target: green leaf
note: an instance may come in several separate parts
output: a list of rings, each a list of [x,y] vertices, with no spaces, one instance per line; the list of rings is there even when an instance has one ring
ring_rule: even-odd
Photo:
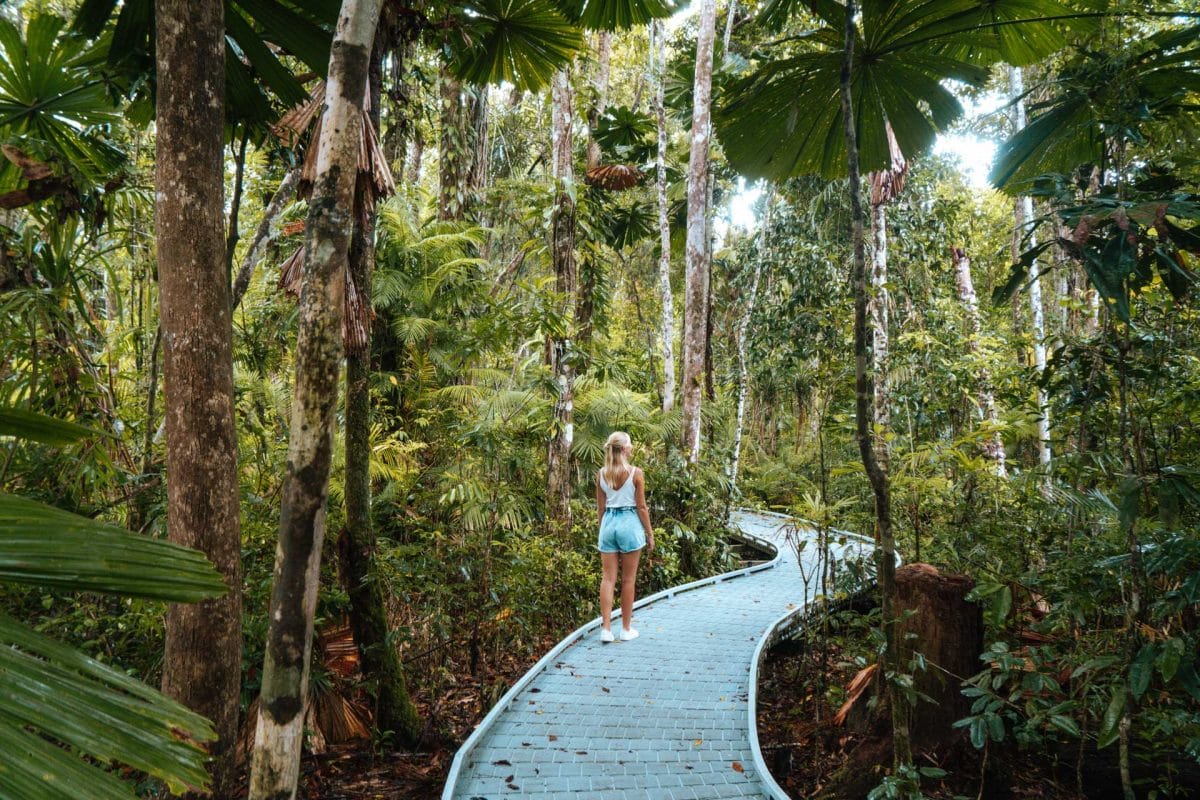
[[[217,738],[208,721],[141,683],[66,646],[35,633],[0,614],[0,744],[0,796],[30,798],[70,796],[80,797],[84,786],[88,797],[134,798],[131,790],[120,791],[118,782],[102,770],[89,767],[72,752],[20,737],[26,728],[74,748],[104,763],[117,761],[166,781],[175,793],[207,785],[208,777],[204,767],[207,756],[199,744]],[[16,787],[27,786],[30,775],[39,775],[45,785],[32,793],[15,791]]]
[[[325,78],[328,68],[332,38],[333,17],[326,20],[326,25],[319,24],[310,16],[300,13],[297,9],[276,0],[230,0],[226,7],[236,6],[244,10],[258,26],[262,40],[276,44],[295,57],[320,76]],[[254,67],[261,72],[263,67],[255,61]],[[239,38],[239,44],[246,50],[246,43]],[[315,8],[319,10],[321,6],[317,4]]]
[[[1055,714],[1049,718],[1050,725],[1055,728],[1077,738],[1082,735],[1081,729],[1075,720],[1067,716]]]
[[[89,428],[36,413],[16,408],[0,407],[0,436],[11,436],[19,439],[33,441],[51,445],[65,445],[86,437],[100,435]]]
[[[717,132],[731,165],[748,177],[780,179],[812,173],[828,179],[846,176],[848,170],[840,98],[840,79],[843,49],[841,27],[830,26],[802,38],[809,51],[764,63],[756,72],[732,83],[724,94],[729,100],[713,113]],[[852,83],[853,112],[862,172],[885,169],[892,163],[886,128],[890,122],[902,154],[911,159],[927,151],[939,132],[946,130],[962,115],[962,106],[943,83],[951,79],[979,87],[988,79],[987,67],[948,55],[944,45],[931,43],[926,47],[905,45],[905,41],[917,36],[963,5],[949,0],[925,0],[906,7],[902,15],[895,4],[875,3],[865,5],[859,39],[855,44]]]
[[[535,90],[548,85],[554,73],[567,65],[583,44],[581,30],[570,22],[550,0],[479,0],[468,4],[461,10],[455,37],[452,41],[451,71],[462,80],[479,85],[507,81],[524,90]]]
[[[1112,696],[1103,716],[1101,727],[1098,734],[1098,748],[1102,749],[1113,743],[1119,735],[1119,726],[1121,718],[1127,699],[1128,690],[1124,684],[1119,684],[1114,688]]]
[[[1157,659],[1157,668],[1164,682],[1170,682],[1176,675],[1186,651],[1187,646],[1184,640],[1179,638],[1173,638],[1165,642]]]
[[[1041,243],[1021,254],[1019,260],[1010,267],[1010,274],[1007,282],[995,288],[992,295],[992,301],[994,305],[998,306],[1008,303],[1019,288],[1033,282],[1030,272],[1037,260],[1044,252],[1057,244],[1054,240],[1049,240]]]
[[[680,7],[674,0],[555,0],[554,4],[564,16],[584,28],[590,30],[622,30],[647,23],[654,19],[669,17]]]
[[[1152,674],[1156,651],[1156,647],[1151,643],[1147,643],[1142,647],[1130,666],[1130,690],[1135,699],[1140,698],[1148,688]]]
[[[296,79],[295,75],[280,62],[254,31],[249,22],[236,7],[230,5],[226,7],[225,24],[227,30],[239,49],[262,81],[285,105],[290,107],[306,101],[309,97],[308,93]],[[328,54],[328,45],[326,45],[326,58]],[[242,114],[248,118],[253,114]]]
[[[1012,589],[1009,585],[1004,585],[996,592],[991,597],[989,604],[989,615],[995,624],[1000,624],[1007,618],[1011,610],[1013,601]]]
[[[136,597],[188,602],[220,596],[227,590],[221,576],[201,553],[172,543],[135,534],[28,499],[0,493],[0,580],[75,590],[113,593]]]
[[[972,745],[977,749],[983,749],[987,741],[984,721],[982,717],[977,717],[971,720],[969,733]]]

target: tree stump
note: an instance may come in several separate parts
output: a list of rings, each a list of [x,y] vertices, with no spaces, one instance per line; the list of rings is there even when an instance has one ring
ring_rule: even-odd
[[[932,698],[935,702],[920,701],[910,709],[910,729],[914,751],[937,747],[953,734],[953,722],[968,715],[971,701],[961,694],[961,682],[980,671],[979,655],[983,649],[983,624],[981,607],[965,599],[975,582],[967,576],[943,574],[931,565],[918,563],[901,567],[896,573],[896,607],[900,616],[896,630],[901,668],[905,669],[915,653],[923,654],[926,669],[913,672],[914,686],[918,692]]]
[[[900,649],[900,662],[905,670],[914,653],[922,653],[927,668],[912,675],[915,689],[935,702],[921,701],[910,709],[910,734],[914,753],[940,751],[954,746],[955,737],[960,735],[952,723],[968,714],[970,703],[961,693],[961,681],[980,671],[979,655],[983,648],[983,627],[981,607],[965,599],[975,583],[968,576],[943,574],[929,564],[911,564],[896,571],[896,608],[901,617],[895,630]],[[893,755],[889,711],[885,702],[877,705],[869,718],[854,720],[854,714],[866,708],[865,700],[860,700],[848,714],[849,724],[867,733],[817,796],[818,800],[858,800],[866,796],[891,768]]]

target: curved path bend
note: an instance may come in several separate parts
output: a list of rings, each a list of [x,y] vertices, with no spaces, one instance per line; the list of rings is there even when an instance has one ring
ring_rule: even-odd
[[[804,574],[815,573],[817,550],[814,533],[789,530],[789,518],[760,512],[737,511],[732,520],[744,535],[775,554],[772,561],[659,593],[634,605],[638,640],[601,645],[598,617],[559,643],[497,703],[456,755],[443,794],[443,800],[499,800],[503,798],[615,800],[701,800],[731,797],[787,798],[765,769],[754,724],[757,666],[771,638],[803,611],[805,600]],[[832,551],[837,560],[871,547],[865,538],[839,533]],[[809,540],[797,555],[796,540]]]

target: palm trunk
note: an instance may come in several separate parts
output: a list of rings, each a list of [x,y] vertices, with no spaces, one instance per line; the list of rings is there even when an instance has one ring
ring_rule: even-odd
[[[224,20],[221,0],[158,0],[156,7],[157,110],[156,221],[164,361],[168,535],[172,542],[201,550],[221,572],[229,589],[225,596],[200,603],[173,605],[167,611],[162,691],[213,721],[219,739],[212,747],[213,790],[219,796],[232,792],[241,672],[241,570],[237,442],[233,407],[232,330],[224,221]]]
[[[960,249],[954,248],[952,252],[958,296],[965,309],[968,325],[968,351],[982,360],[977,374],[978,400],[983,419],[992,426],[993,430],[983,445],[984,456],[994,463],[998,477],[1006,477],[1006,457],[1002,438],[998,429],[998,421],[990,375],[990,371],[982,362],[983,355],[981,342],[982,326],[970,268],[970,258]]]
[[[607,31],[602,31],[597,34],[596,69],[592,80],[594,100],[588,114],[589,132],[593,134],[599,122],[599,118],[607,104],[607,98],[610,75],[610,68],[612,33]],[[592,134],[589,138],[587,150],[587,166],[589,170],[600,165],[601,147]]]
[[[269,610],[269,621],[249,796],[250,800],[294,798],[298,781],[315,607],[317,598],[340,361],[342,354],[342,322],[348,253],[353,226],[353,202],[361,137],[362,107],[367,82],[370,53],[380,9],[380,0],[344,0],[333,42],[317,161],[317,171],[306,229],[306,256],[301,297],[296,373],[279,538]]]
[[[898,661],[896,635],[895,545],[892,528],[888,471],[876,460],[871,425],[874,391],[870,365],[872,344],[868,322],[868,297],[863,208],[857,139],[853,113],[852,88],[852,71],[857,0],[847,0],[843,60],[840,77],[842,114],[847,151],[851,209],[851,238],[853,249],[853,284],[855,316],[856,436],[861,459],[872,487],[875,498],[877,574],[880,589],[882,625],[885,639],[884,672],[901,673],[903,666]],[[903,696],[891,690],[891,685],[885,682],[885,694],[890,700],[895,765],[909,764],[912,759],[907,710]]]
[[[769,238],[771,231],[771,215],[774,196],[772,190],[767,196],[762,233],[762,244],[755,265],[746,308],[737,331],[738,394],[732,456],[729,471],[731,494],[736,493],[748,389],[748,366],[746,358],[746,348],[749,330],[753,315],[764,264],[770,258]]]
[[[1032,279],[1029,286],[1029,295],[1035,363],[1040,379],[1045,373],[1047,361],[1044,315],[1041,280],[1036,262],[1031,265]],[[1049,470],[1051,462],[1050,433],[1050,419],[1047,393],[1038,380],[1037,399],[1039,412],[1038,423],[1038,440],[1039,462],[1047,474],[1044,490],[1049,490]],[[1024,91],[1023,74],[1020,67],[1011,67],[1010,74],[1015,101],[1015,115],[1014,126],[1016,131],[1022,130],[1027,123],[1025,102],[1023,98]],[[1031,197],[1026,196],[1017,198],[1014,216],[1018,233],[1033,222],[1033,202]],[[1019,259],[1019,238],[1015,238],[1013,258],[1015,264]],[[1037,244],[1032,235],[1027,245],[1032,248]]]
[[[577,289],[575,301],[575,337],[578,361],[577,369],[586,370],[590,365],[597,291],[601,283],[603,265],[602,260],[586,254],[581,264],[577,269]],[[602,111],[607,104],[607,100],[610,72],[611,32],[604,31],[597,34],[596,70],[591,77],[593,100],[588,111],[588,131],[586,168],[590,170],[600,165],[601,148],[594,136]]]
[[[360,653],[362,674],[376,687],[375,724],[380,731],[392,731],[403,744],[415,746],[419,733],[419,719],[408,692],[397,650],[387,641],[389,628],[383,594],[377,579],[374,554],[377,543],[371,520],[370,454],[371,450],[370,374],[371,366],[371,325],[365,324],[365,341],[347,353],[345,416],[345,529],[338,548],[339,569],[350,600],[350,625]],[[348,256],[350,275],[364,306],[370,309],[377,209],[372,197],[371,177],[360,172],[356,188],[356,225]],[[370,70],[371,123],[378,129],[383,48],[377,40],[371,59]]]
[[[684,323],[682,396],[683,416],[683,449],[689,463],[695,464],[700,457],[702,391],[706,338],[706,305],[709,279],[707,265],[709,143],[711,132],[711,85],[715,31],[715,0],[702,0],[699,12],[688,181],[687,211],[686,280]]]
[[[650,52],[652,79],[654,86],[654,108],[657,124],[656,192],[660,241],[659,274],[659,289],[661,297],[661,342],[664,374],[662,397],[663,412],[670,412],[675,406],[674,304],[670,281],[671,249],[666,178],[666,160],[667,134],[664,103],[665,37],[661,21],[651,22],[651,39]]]
[[[565,69],[554,75],[552,87],[552,148],[556,195],[552,223],[551,255],[556,277],[556,290],[570,309],[576,292],[575,231],[575,204],[568,189],[573,180],[572,106],[569,76]],[[565,535],[570,529],[571,518],[570,505],[573,470],[571,452],[573,441],[573,394],[574,370],[570,358],[571,342],[569,336],[551,336],[548,343],[550,367],[556,387],[556,395],[553,413],[553,432],[549,443],[547,465],[547,517],[550,530]]]
[[[725,27],[722,42],[722,51],[723,63],[729,62],[730,54],[730,45],[732,33],[737,12],[737,0],[729,0],[726,10],[726,14]]]
[[[263,250],[275,234],[276,222],[283,209],[295,194],[300,175],[300,168],[289,170],[264,211],[263,216],[252,241],[243,258],[233,285],[231,306],[236,310],[249,286],[254,267],[261,258]]]
[[[886,203],[872,203],[872,223],[873,242],[871,282],[872,290],[869,305],[869,313],[872,330],[873,417],[876,457],[885,472],[890,465],[890,449],[888,443],[888,431],[890,427],[890,396],[888,382],[889,331],[889,295],[887,287],[887,248]]]
[[[451,74],[448,67],[443,65],[439,79],[439,86],[441,102],[441,125],[438,160],[439,180],[438,220],[462,220],[466,215],[469,191],[468,182],[470,167],[467,161],[469,132],[467,128],[463,107],[461,82]]]

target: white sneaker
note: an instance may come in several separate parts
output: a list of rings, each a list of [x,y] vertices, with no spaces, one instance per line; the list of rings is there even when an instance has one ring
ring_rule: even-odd
[[[620,636],[620,641],[629,641],[637,638],[639,634],[637,630],[633,628],[622,629]]]
[[[600,636],[601,643],[610,643],[614,641],[614,635],[611,629],[602,629]]]

